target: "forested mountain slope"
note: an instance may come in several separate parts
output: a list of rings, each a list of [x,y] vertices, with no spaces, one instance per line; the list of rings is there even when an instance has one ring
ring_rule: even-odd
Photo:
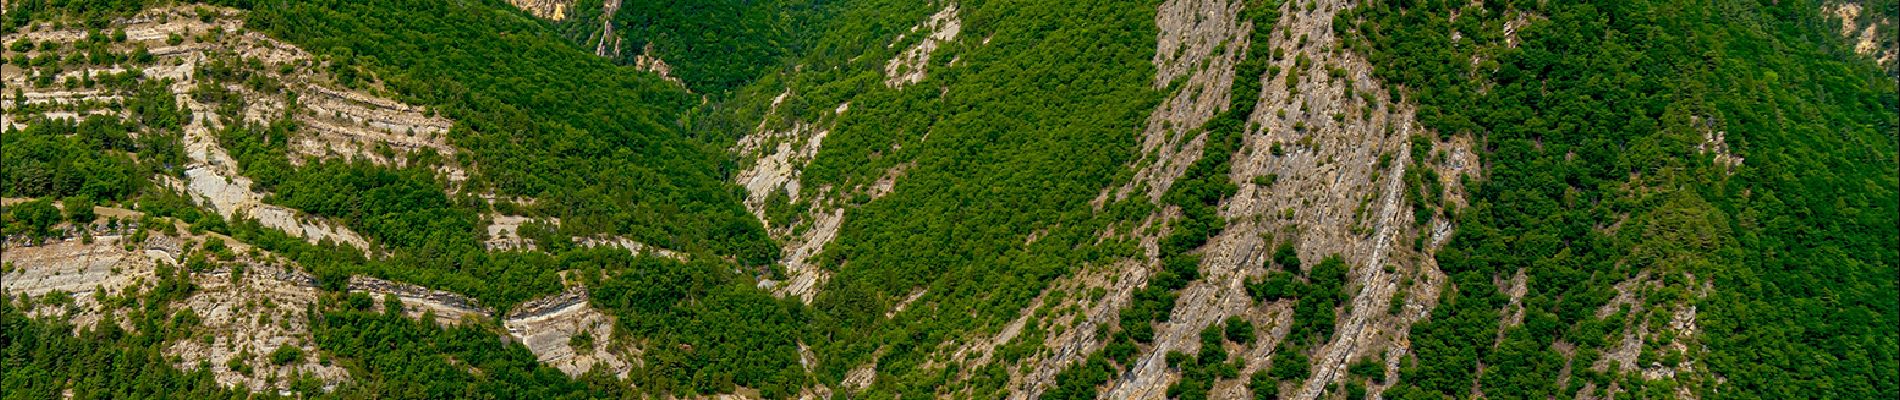
[[[1841,24],[1840,33],[1850,44],[1856,53],[1873,58],[1892,75],[1900,78],[1900,46],[1893,38],[1896,33],[1896,23],[1900,23],[1900,5],[1890,0],[1859,1],[1855,0],[1831,0],[1822,2],[1824,16],[1835,18]]]
[[[1900,11],[1891,0],[1450,1],[1430,0],[935,0],[607,0],[151,1],[23,0],[4,5],[4,218],[6,396],[453,398],[1401,398],[1887,398],[1900,396],[1900,223],[1900,124],[1891,28]]]

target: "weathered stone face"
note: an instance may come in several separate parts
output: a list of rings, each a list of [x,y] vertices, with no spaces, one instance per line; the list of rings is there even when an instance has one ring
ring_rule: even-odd
[[[561,21],[567,19],[574,2],[573,0],[508,0],[509,3],[537,17],[557,21]]]
[[[360,235],[343,226],[262,201],[267,194],[253,187],[252,180],[240,174],[236,162],[220,145],[214,131],[239,124],[265,124],[288,119],[302,128],[288,141],[293,164],[316,159],[364,160],[380,165],[405,166],[414,152],[429,150],[450,161],[437,172],[456,185],[468,174],[455,160],[456,149],[447,143],[447,132],[454,123],[426,109],[374,95],[371,89],[345,89],[325,71],[322,62],[303,50],[242,28],[241,11],[209,7],[175,7],[150,10],[113,22],[114,28],[125,30],[127,41],[110,45],[114,51],[131,53],[135,47],[147,47],[153,59],[146,63],[129,62],[117,67],[65,71],[60,74],[73,78],[135,72],[149,79],[172,79],[170,87],[179,104],[189,109],[194,117],[183,126],[186,155],[185,180],[159,176],[159,183],[181,193],[228,219],[240,215],[315,243],[327,240],[367,250],[371,245]],[[78,118],[99,113],[129,118],[131,111],[108,106],[123,103],[129,94],[106,89],[68,89],[60,85],[42,87],[31,83],[28,74],[12,65],[1,67],[6,86],[20,89],[27,103],[42,105],[46,118]],[[86,30],[71,28],[63,30],[45,29],[6,33],[0,40],[62,43],[60,52],[77,52],[71,43],[86,39]],[[219,115],[224,104],[205,104],[192,92],[209,85],[233,93],[235,115]],[[218,81],[199,75],[200,68],[212,65],[230,66],[259,77],[247,82]],[[11,117],[4,124],[18,126]]]
[[[1854,52],[1871,57],[1880,65],[1887,68],[1892,75],[1900,65],[1895,62],[1900,56],[1900,47],[1893,42],[1895,25],[1900,22],[1877,16],[1868,16],[1860,3],[1854,0],[1834,0],[1823,2],[1822,9],[1824,14],[1837,18],[1841,25],[1840,34],[1852,47]]]
[[[1240,3],[1216,0],[1172,0],[1163,3],[1157,13],[1156,87],[1176,89],[1152,114],[1142,137],[1142,154],[1134,183],[1105,189],[1094,205],[1142,194],[1157,200],[1202,154],[1206,135],[1189,135],[1229,106],[1232,84],[1238,79],[1259,79],[1265,83],[1256,110],[1237,110],[1250,115],[1241,148],[1233,156],[1231,179],[1241,190],[1220,207],[1228,227],[1200,249],[1202,278],[1181,291],[1173,314],[1157,330],[1153,348],[1139,354],[1129,372],[1108,383],[1107,398],[1160,398],[1178,376],[1161,361],[1169,351],[1196,352],[1201,329],[1233,316],[1249,320],[1264,333],[1258,342],[1226,350],[1247,360],[1242,376],[1269,365],[1292,320],[1291,303],[1256,304],[1245,293],[1244,282],[1267,271],[1262,266],[1272,246],[1264,237],[1293,240],[1299,253],[1311,261],[1336,253],[1349,263],[1350,312],[1341,316],[1338,334],[1315,351],[1314,377],[1306,386],[1282,390],[1300,399],[1312,399],[1337,378],[1347,362],[1362,356],[1404,354],[1410,324],[1430,313],[1444,279],[1429,255],[1452,228],[1447,220],[1414,221],[1410,205],[1404,202],[1401,178],[1414,164],[1407,139],[1421,131],[1408,104],[1394,104],[1361,56],[1337,48],[1332,15],[1350,5],[1342,1],[1317,1],[1308,10],[1286,9],[1277,25],[1261,28],[1239,20]],[[1106,290],[1099,300],[1071,296],[1052,306],[1039,296],[994,337],[961,345],[938,357],[972,370],[988,362],[989,354],[1032,322],[1059,333],[1044,338],[1048,354],[1028,357],[1011,373],[1011,397],[1032,398],[1053,386],[1056,373],[1101,349],[1109,339],[1095,334],[1099,326],[1112,325],[1133,294],[1159,266],[1159,239],[1179,213],[1164,207],[1130,232],[1104,231],[1105,236],[1134,238],[1146,252],[1147,260],[1091,268],[1053,283],[1046,293]],[[1462,205],[1461,176],[1478,174],[1470,138],[1449,136],[1435,142],[1428,159],[1415,164],[1437,170],[1450,202]],[[1269,46],[1283,55],[1266,76],[1235,77],[1235,67],[1250,46]],[[1216,397],[1244,397],[1244,380],[1224,380],[1214,387]],[[1248,43],[1251,29],[1273,29],[1272,43]],[[1035,320],[1030,314],[1041,308],[1068,309],[1073,312]],[[1428,235],[1426,251],[1420,253],[1409,245],[1417,235]],[[1398,314],[1386,314],[1395,294],[1407,304]],[[1288,84],[1288,74],[1302,76]]]
[[[917,41],[888,62],[885,67],[886,85],[892,87],[900,87],[920,82],[924,80],[931,55],[937,48],[955,39],[961,31],[962,24],[958,10],[958,4],[953,2],[918,25],[914,26],[909,32],[898,37],[896,43],[902,43],[909,39]]]
[[[634,362],[638,362],[639,350],[614,335],[614,319],[591,306],[586,289],[577,287],[562,293],[525,302],[509,313],[503,323],[511,336],[519,340],[543,363],[554,367],[572,376],[577,376],[598,368],[615,376],[625,378]],[[575,347],[577,342],[586,347]],[[579,336],[587,340],[575,340]]]
[[[172,268],[192,253],[204,251],[201,244],[213,239],[223,241],[236,257],[230,263],[242,266],[242,272],[227,267],[189,274],[195,293],[171,305],[174,312],[188,311],[199,318],[199,326],[189,337],[166,344],[164,352],[178,358],[177,368],[192,370],[204,363],[218,383],[228,386],[244,385],[256,389],[286,388],[296,375],[307,375],[331,386],[348,379],[348,372],[339,366],[321,364],[315,356],[287,365],[275,365],[266,357],[280,346],[296,347],[308,354],[317,354],[305,311],[320,295],[314,277],[285,266],[269,252],[253,253],[250,245],[215,233],[167,235],[134,223],[120,223],[117,228],[107,228],[106,217],[136,222],[143,214],[125,209],[98,207],[102,220],[86,227],[63,227],[71,232],[90,231],[90,242],[78,233],[37,243],[9,240],[0,260],[12,269],[0,279],[7,292],[23,294],[41,301],[58,295],[73,299],[69,306],[40,305],[29,312],[36,317],[65,317],[81,330],[101,324],[117,324],[126,329],[137,329],[126,320],[127,311],[101,301],[98,295],[117,296],[153,289],[161,265]],[[248,374],[231,370],[228,363],[234,359],[254,369]],[[147,228],[144,239],[138,240],[140,228]]]

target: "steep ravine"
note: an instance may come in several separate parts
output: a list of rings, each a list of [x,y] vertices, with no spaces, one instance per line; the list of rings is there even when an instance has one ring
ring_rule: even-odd
[[[1161,398],[1178,374],[1161,360],[1169,351],[1196,352],[1200,330],[1234,315],[1252,321],[1261,331],[1260,341],[1231,350],[1247,359],[1240,379],[1219,381],[1212,394],[1219,398],[1246,397],[1245,376],[1270,364],[1291,317],[1290,304],[1254,302],[1243,287],[1249,279],[1261,275],[1273,240],[1293,240],[1301,257],[1312,262],[1336,253],[1351,265],[1348,290],[1353,295],[1338,323],[1338,333],[1313,351],[1313,379],[1283,388],[1283,394],[1312,400],[1339,378],[1345,365],[1363,357],[1383,356],[1390,361],[1405,353],[1409,325],[1431,312],[1444,278],[1429,255],[1452,226],[1441,217],[1415,222],[1402,179],[1415,165],[1436,170],[1450,202],[1462,203],[1459,176],[1476,175],[1477,162],[1466,137],[1428,140],[1427,160],[1412,160],[1412,136],[1436,137],[1416,124],[1409,105],[1395,102],[1371,75],[1367,60],[1337,47],[1331,24],[1335,13],[1351,5],[1339,0],[1287,5],[1277,26],[1259,28],[1235,19],[1240,3],[1219,1],[1167,1],[1158,10],[1157,86],[1186,80],[1151,116],[1136,182],[1104,192],[1102,202],[1139,193],[1157,199],[1200,153],[1205,135],[1186,136],[1225,106],[1232,79],[1263,79],[1260,105],[1252,111],[1242,148],[1234,154],[1231,178],[1241,189],[1220,208],[1228,227],[1202,247],[1202,278],[1181,291],[1172,316],[1158,326],[1155,344],[1142,350],[1130,370],[1104,387],[1103,398]],[[1164,208],[1132,232],[1106,232],[1110,235],[1134,235],[1147,251],[1148,261],[1116,264],[1110,271],[1088,272],[1059,281],[1050,289],[1079,292],[1096,286],[1107,290],[1106,297],[1088,302],[1069,299],[1082,321],[1045,340],[1046,356],[1028,357],[1011,380],[1013,398],[1034,398],[1052,385],[1056,372],[1100,349],[1108,338],[1096,337],[1097,326],[1112,323],[1130,295],[1158,267],[1157,240],[1168,232],[1147,227],[1164,225],[1175,215]],[[1238,56],[1254,45],[1267,45],[1284,55],[1272,62],[1280,72],[1257,77],[1232,77]],[[993,347],[1011,340],[1030,313],[1046,306],[1032,303],[1018,320],[996,337],[959,350],[953,359],[972,359],[979,367]],[[1272,43],[1246,43],[1248,29],[1274,29]],[[1398,314],[1386,314],[1395,293],[1406,303]],[[1423,252],[1410,246],[1418,235],[1431,235]],[[1045,321],[1071,321],[1071,315],[1055,315]]]
[[[1361,57],[1338,49],[1332,28],[1333,14],[1350,5],[1343,1],[1322,1],[1289,5],[1276,29],[1281,40],[1265,44],[1286,55],[1276,62],[1283,73],[1258,78],[1266,80],[1260,106],[1249,121],[1258,127],[1245,136],[1243,149],[1235,155],[1234,180],[1241,190],[1222,207],[1230,227],[1202,248],[1204,279],[1183,290],[1173,316],[1157,334],[1156,347],[1138,362],[1131,374],[1110,385],[1109,398],[1157,398],[1171,378],[1160,360],[1168,350],[1197,351],[1196,334],[1203,328],[1235,314],[1269,327],[1283,323],[1266,312],[1272,307],[1253,304],[1242,286],[1247,278],[1261,274],[1271,245],[1264,237],[1293,240],[1303,260],[1316,260],[1337,253],[1352,267],[1348,275],[1352,300],[1333,338],[1314,352],[1312,377],[1294,391],[1282,391],[1302,400],[1315,398],[1333,382],[1344,365],[1358,357],[1403,351],[1404,334],[1412,321],[1428,313],[1441,281],[1428,257],[1408,250],[1403,239],[1419,233],[1403,198],[1401,178],[1413,161],[1407,139],[1420,131],[1407,104],[1393,104],[1378,83],[1369,77],[1370,65]],[[1276,339],[1266,339],[1245,353],[1249,360],[1242,376],[1269,364]],[[1410,308],[1398,315],[1385,315],[1394,291],[1410,290]],[[1240,397],[1240,381],[1216,385],[1216,393]],[[1269,185],[1260,185],[1254,176],[1276,176]],[[1399,284],[1408,274],[1417,285],[1402,289]],[[1470,154],[1469,149],[1449,149],[1452,154]],[[1299,76],[1295,82],[1285,79],[1285,73]],[[1371,97],[1357,97],[1348,93],[1373,93]],[[1312,60],[1302,67],[1298,59]]]
[[[1163,90],[1179,80],[1186,81],[1152,112],[1141,136],[1139,169],[1133,182],[1118,188],[1106,188],[1095,202],[1098,207],[1106,201],[1144,195],[1155,201],[1199,157],[1206,134],[1186,137],[1228,107],[1235,65],[1246,50],[1248,33],[1252,25],[1238,20],[1241,3],[1221,0],[1169,0],[1158,6],[1155,23],[1159,29],[1154,64],[1158,70],[1154,85]],[[1108,338],[1095,335],[1099,326],[1114,324],[1120,310],[1131,302],[1135,290],[1144,285],[1159,266],[1158,239],[1168,233],[1165,229],[1152,230],[1179,216],[1165,211],[1149,216],[1134,232],[1109,232],[1105,234],[1135,236],[1145,252],[1145,259],[1114,264],[1104,271],[1088,271],[1059,280],[1045,294],[1057,289],[1080,293],[1092,288],[1106,289],[1106,296],[1076,308],[1083,316],[1080,323],[1046,339],[1043,345],[1052,352],[1046,356],[1033,356],[1024,360],[1011,376],[1010,393],[1011,398],[1034,398],[1053,384],[1056,373],[1104,346]],[[1014,340],[1035,310],[1044,307],[1039,299],[1023,309],[1018,319],[993,338],[956,351],[957,359],[971,359],[970,370],[986,364],[996,347]],[[1051,317],[1055,321],[1071,320],[1069,315]]]
[[[306,311],[316,304],[321,294],[317,279],[275,254],[255,248],[239,240],[214,233],[167,235],[137,223],[144,214],[125,209],[98,207],[102,219],[88,227],[90,239],[81,238],[78,227],[62,226],[63,236],[36,243],[17,236],[7,236],[0,258],[10,269],[0,280],[7,292],[44,299],[56,292],[73,299],[70,315],[65,308],[43,305],[30,313],[42,317],[63,315],[81,328],[112,320],[123,325],[126,311],[113,309],[95,296],[150,291],[161,265],[167,270],[189,258],[210,253],[203,244],[216,239],[237,255],[229,263],[243,268],[222,267],[188,274],[197,291],[173,307],[191,310],[202,321],[192,339],[181,339],[168,344],[166,354],[178,357],[177,367],[190,370],[205,362],[218,382],[227,386],[244,385],[253,389],[286,388],[299,373],[320,379],[328,388],[351,378],[342,367],[319,363],[316,356],[288,366],[268,362],[269,353],[283,344],[299,347],[308,354],[318,354]],[[402,303],[406,317],[419,318],[432,314],[436,323],[448,325],[500,317],[508,339],[521,342],[544,363],[575,377],[598,368],[624,378],[639,355],[636,348],[612,335],[614,318],[589,305],[585,288],[575,287],[565,292],[529,301],[504,314],[457,293],[362,276],[352,276],[345,290],[364,293],[376,300],[391,296]],[[233,357],[249,356],[239,361],[256,369],[248,374],[230,369]],[[584,334],[591,339],[591,347],[575,349],[573,337]],[[184,231],[183,224],[166,218],[155,221],[178,225],[175,230]],[[107,216],[124,222],[109,226]]]
[[[781,244],[782,256],[779,265],[788,276],[781,280],[761,280],[760,287],[772,290],[778,296],[798,298],[809,305],[831,274],[820,267],[814,257],[836,238],[848,208],[853,206],[852,197],[861,195],[873,200],[889,195],[910,164],[901,164],[885,171],[879,179],[867,185],[807,187],[802,179],[803,171],[818,155],[831,131],[851,108],[850,102],[810,110],[813,115],[799,115],[781,108],[788,100],[801,94],[788,87],[772,99],[757,125],[729,149],[740,159],[741,170],[732,179],[746,190],[745,206],[765,225],[772,236]],[[884,63],[885,86],[896,88],[925,81],[932,52],[957,38],[961,30],[961,16],[957,3],[948,2],[941,10],[929,16],[892,41],[889,46],[915,41],[910,46]],[[804,206],[789,217],[768,215],[767,210],[776,201]]]

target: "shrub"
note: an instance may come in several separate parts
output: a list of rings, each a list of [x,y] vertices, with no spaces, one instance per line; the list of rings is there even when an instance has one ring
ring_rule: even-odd
[[[282,366],[291,364],[303,360],[303,352],[300,348],[286,344],[282,344],[270,354],[271,362],[275,365]]]

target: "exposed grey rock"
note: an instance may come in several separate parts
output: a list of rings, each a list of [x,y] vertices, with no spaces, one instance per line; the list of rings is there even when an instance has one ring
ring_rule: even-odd
[[[578,376],[597,368],[621,378],[627,377],[632,365],[629,360],[637,361],[637,352],[630,356],[624,353],[632,347],[618,342],[614,334],[614,318],[590,306],[587,289],[576,286],[562,293],[533,300],[522,304],[509,313],[503,323],[510,335],[525,345],[543,363],[557,368],[571,376]],[[573,348],[574,337],[584,334],[591,338],[591,347]]]

